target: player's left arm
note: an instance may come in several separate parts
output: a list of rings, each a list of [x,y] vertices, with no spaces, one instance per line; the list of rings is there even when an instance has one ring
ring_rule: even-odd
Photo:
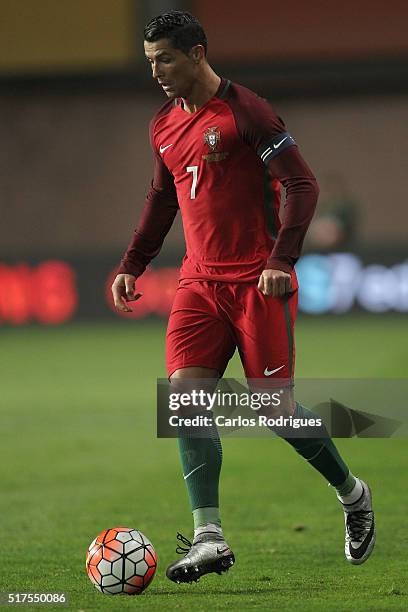
[[[297,260],[300,256],[304,239],[316,207],[319,190],[316,179],[309,167],[301,155],[297,146],[292,144],[266,162],[272,177],[277,178],[284,187],[286,192],[285,210],[282,225],[279,231],[272,251],[265,268],[260,277],[258,287],[266,295],[281,296],[291,290],[291,273]],[[281,134],[273,139],[279,143],[285,135]]]
[[[229,102],[234,113],[238,130],[244,142],[252,148],[269,170],[271,179],[276,178],[285,187],[286,197],[284,218],[272,251],[267,261],[265,268],[260,277],[258,287],[265,295],[281,296],[291,290],[291,276],[294,266],[300,255],[305,235],[314,213],[319,191],[316,178],[301,155],[294,139],[286,129],[284,122],[276,114],[268,102],[244,87],[231,88]]]

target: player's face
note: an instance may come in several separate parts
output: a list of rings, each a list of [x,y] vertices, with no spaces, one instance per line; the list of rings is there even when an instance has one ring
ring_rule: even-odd
[[[162,39],[155,42],[144,42],[145,55],[151,66],[153,79],[154,77],[169,98],[178,98],[176,97],[188,98],[190,92],[196,78],[197,64],[197,59],[196,54],[197,48],[193,48],[187,55],[180,50],[174,48],[168,39]]]

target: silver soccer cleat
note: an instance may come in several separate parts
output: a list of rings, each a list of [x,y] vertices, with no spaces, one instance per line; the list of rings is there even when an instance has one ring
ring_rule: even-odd
[[[371,491],[367,484],[360,479],[363,489],[363,493],[359,501],[349,505],[342,504],[345,517],[345,554],[347,559],[350,563],[358,565],[364,563],[370,555],[374,547],[376,536],[374,516],[372,505]]]
[[[202,575],[214,572],[218,574],[225,572],[234,564],[235,560],[234,555],[222,536],[215,532],[208,531],[202,533],[194,539],[192,543],[178,532],[177,539],[181,541],[186,547],[178,545],[176,552],[185,555],[182,559],[172,564],[167,568],[166,575],[169,579],[177,583],[185,582],[190,583],[194,581],[197,582]]]

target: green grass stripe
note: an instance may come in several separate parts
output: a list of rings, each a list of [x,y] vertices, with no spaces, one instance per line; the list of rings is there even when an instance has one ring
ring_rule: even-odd
[[[166,565],[175,560],[176,532],[192,536],[192,519],[175,440],[156,439],[155,377],[166,377],[164,354],[165,322],[115,322],[104,324],[76,324],[55,328],[32,327],[2,330],[2,350],[0,418],[2,435],[0,450],[0,540],[2,544],[0,592],[67,592],[70,599],[69,610],[186,610],[198,612],[210,609],[309,611],[391,611],[408,609],[408,550],[404,494],[408,464],[405,440],[351,439],[336,442],[351,471],[369,481],[377,514],[378,538],[374,555],[364,566],[353,567],[344,560],[343,517],[332,488],[281,439],[224,438],[220,498],[223,529],[238,561],[225,576],[208,576],[195,585],[175,585],[165,578]],[[315,377],[400,377],[407,376],[408,350],[403,331],[404,317],[359,316],[297,318],[297,375]],[[102,596],[90,583],[84,570],[86,548],[100,530],[116,525],[135,526],[151,539],[158,553],[158,572],[147,592],[138,598]],[[228,366],[227,376],[244,376],[237,354]]]

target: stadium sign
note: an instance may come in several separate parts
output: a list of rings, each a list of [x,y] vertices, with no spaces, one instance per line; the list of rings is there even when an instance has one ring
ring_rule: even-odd
[[[114,307],[111,292],[111,285],[116,274],[112,267],[112,257],[87,260],[83,258],[62,261],[56,259],[32,262],[0,263],[0,324],[18,325],[32,323],[57,325],[76,318],[91,320],[113,316],[138,319],[153,316],[168,318],[177,288],[179,272],[177,267],[149,267],[137,283],[137,288],[143,295],[142,299],[132,305],[132,313],[118,313]],[[382,263],[364,264],[361,258],[351,253],[337,253],[327,255],[309,254],[303,256],[296,266],[299,282],[299,311],[310,315],[347,313],[356,309],[373,313],[408,312],[408,260],[387,266]]]
[[[338,253],[327,255],[304,255],[296,266],[300,286],[299,295],[299,310],[311,314],[336,313],[346,313],[356,306],[366,311],[377,313],[391,311],[408,312],[408,261],[389,267],[379,264],[364,265],[358,256],[348,253]]]

